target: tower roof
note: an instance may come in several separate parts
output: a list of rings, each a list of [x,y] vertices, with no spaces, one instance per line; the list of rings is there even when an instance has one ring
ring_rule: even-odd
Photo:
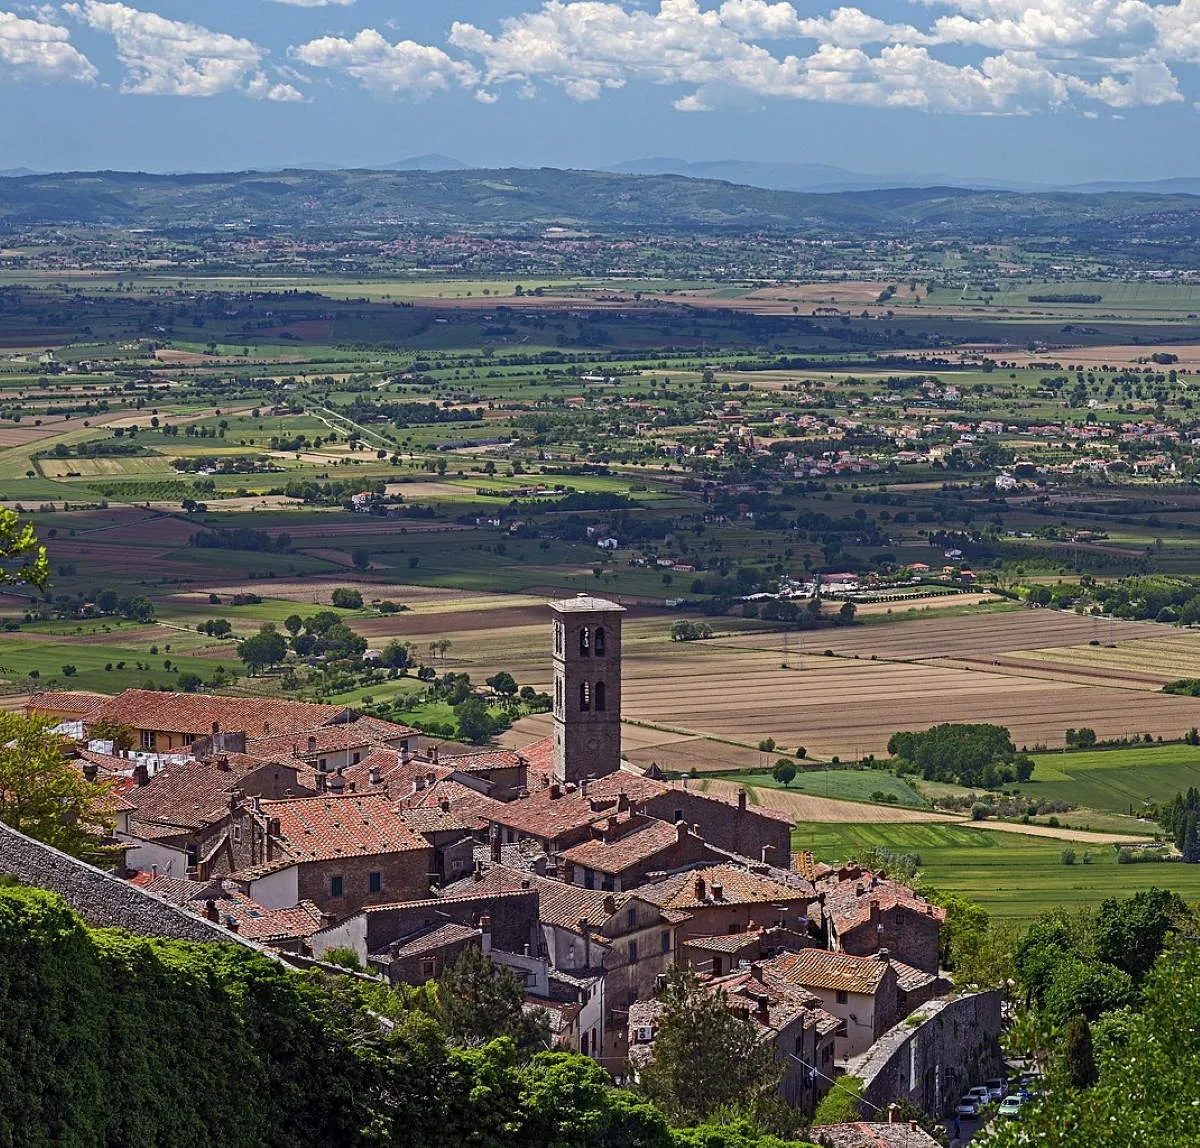
[[[624,612],[624,607],[610,600],[591,596],[584,594],[580,594],[574,598],[569,598],[551,601],[549,604],[552,609],[560,613]]]

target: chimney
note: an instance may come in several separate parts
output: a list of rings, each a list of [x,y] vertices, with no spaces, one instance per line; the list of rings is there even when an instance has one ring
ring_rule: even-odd
[[[553,782],[550,787],[550,796],[551,800],[556,800],[562,797],[562,788],[558,782]]]
[[[703,877],[696,877],[694,884],[694,889],[695,899],[701,901],[705,900],[706,884]]]
[[[437,765],[439,762],[439,747],[435,745],[429,747],[429,757],[432,764]]]
[[[379,765],[372,765],[369,770],[369,778],[371,786],[377,786],[381,784],[381,770]]]
[[[878,929],[881,929],[880,914],[880,905],[877,899],[871,899],[869,906],[869,917],[870,923]]]
[[[676,823],[677,842],[681,843],[686,839],[688,832],[688,827],[686,822],[681,820]]]
[[[655,979],[655,991],[656,995],[660,994],[665,991],[668,981],[667,973],[657,973]]]
[[[219,915],[215,900],[209,899],[205,901],[204,915],[207,920],[214,923],[219,923]]]
[[[521,882],[520,884],[522,889],[527,889],[531,888],[531,879],[527,876],[521,877]]]
[[[239,923],[230,915],[225,916],[225,925],[229,931],[235,934],[239,932]]]
[[[91,783],[96,781],[98,774],[98,765],[90,761],[85,761],[82,768],[82,773],[85,780]]]
[[[307,739],[307,752],[314,755],[317,751],[317,738],[311,734]]]
[[[220,723],[215,721],[211,724],[211,736],[214,740],[220,735]]]
[[[491,920],[490,915],[485,914],[480,917],[479,922],[479,929],[485,934],[490,934],[491,930]]]
[[[328,791],[328,780],[324,773],[318,773],[315,780],[316,784],[316,789],[318,794],[325,793]]]
[[[586,797],[587,796],[589,781],[586,777],[579,782],[579,792],[582,797]]]
[[[494,828],[490,838],[490,851],[492,863],[499,864],[502,858],[502,841],[500,831]]]
[[[763,967],[762,962],[752,962],[750,965],[750,973],[753,979],[760,981],[762,981]]]
[[[357,789],[357,782],[352,781],[348,783],[348,791],[351,793],[356,793]]]
[[[603,907],[605,912],[610,915],[614,914],[616,910],[616,906],[615,897],[610,894],[605,896],[603,903]]]
[[[329,779],[328,784],[329,791],[335,795],[341,795],[344,793],[346,784],[343,773],[343,767],[338,767],[333,776]]]
[[[743,788],[738,789],[738,806],[739,812],[744,813],[747,808],[747,791]]]
[[[225,772],[230,771],[230,765],[228,757],[229,756],[223,755],[218,758],[216,763],[218,770]]]
[[[890,951],[886,948],[882,948],[876,953],[877,960],[885,964],[890,964]]]
[[[756,1012],[757,1019],[764,1023],[769,1023],[770,1015],[769,1016],[770,997],[766,994],[757,994],[755,998],[757,1007]]]
[[[148,768],[143,762],[139,762],[133,769],[132,775],[138,786],[144,786],[149,783],[150,777]]]
[[[629,808],[629,798],[625,791],[621,790],[618,794],[617,808],[618,812],[626,812]]]

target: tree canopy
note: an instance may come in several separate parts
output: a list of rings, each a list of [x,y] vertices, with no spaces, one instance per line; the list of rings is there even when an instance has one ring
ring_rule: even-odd
[[[920,772],[924,779],[992,788],[1014,781],[1027,781],[1032,772],[1033,761],[1017,752],[1007,728],[988,723],[944,723],[920,732],[902,731],[893,735],[887,746],[889,754],[900,760],[901,766]]]

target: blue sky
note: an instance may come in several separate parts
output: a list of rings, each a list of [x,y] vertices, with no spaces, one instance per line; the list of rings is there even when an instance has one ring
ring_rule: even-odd
[[[1196,145],[1200,123],[1200,0],[858,0],[858,4],[799,0],[205,0],[21,4],[0,0],[0,169],[225,169],[317,162],[368,166],[435,151],[485,166],[598,166],[646,156],[830,163],[868,172],[926,172],[1040,182],[1154,178],[1200,174]]]

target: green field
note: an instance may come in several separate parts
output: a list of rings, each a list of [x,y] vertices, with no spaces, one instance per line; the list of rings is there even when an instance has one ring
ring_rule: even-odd
[[[1076,806],[1123,814],[1138,813],[1145,803],[1158,803],[1200,783],[1200,747],[1179,744],[1141,748],[1035,755],[1036,766],[1031,782],[1021,788],[1028,795],[1066,801]]]
[[[874,795],[881,793],[885,797],[894,796],[897,805],[915,808],[929,808],[930,803],[906,781],[888,772],[876,770],[808,770],[800,768],[794,780],[785,788],[769,774],[743,771],[705,775],[745,785],[751,792],[755,788],[772,788],[831,798],[864,802],[879,801]]]
[[[929,886],[969,896],[998,918],[1025,921],[1053,908],[1073,909],[1096,905],[1105,898],[1126,896],[1155,885],[1176,890],[1189,902],[1200,901],[1200,866],[1177,863],[1117,865],[1113,848],[938,824],[892,825],[801,823],[793,832],[793,849],[812,850],[821,861],[844,861],[857,850],[879,846],[919,854],[925,881]],[[1065,846],[1076,850],[1076,864],[1064,866],[1060,857]],[[1090,849],[1092,861],[1087,865],[1080,863],[1085,849]]]

